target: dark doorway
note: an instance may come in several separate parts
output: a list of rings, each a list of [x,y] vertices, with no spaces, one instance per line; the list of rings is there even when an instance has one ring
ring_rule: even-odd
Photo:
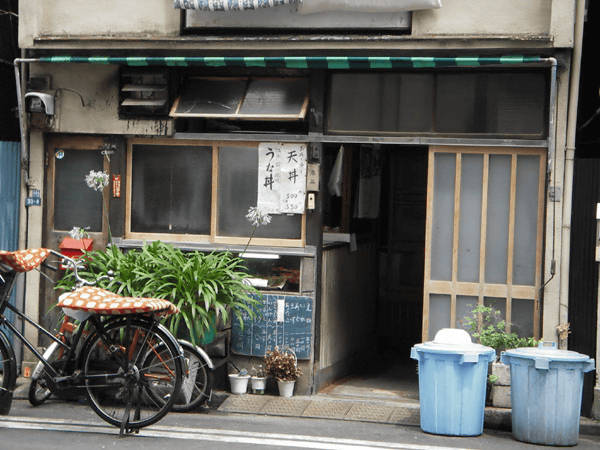
[[[593,358],[596,353],[596,320],[597,316],[599,263],[595,262],[596,240],[596,205],[600,200],[600,158],[577,158],[575,162],[573,181],[573,199],[572,210],[570,263],[569,280],[569,309],[568,313],[571,333],[568,340],[569,349],[588,355]],[[582,415],[590,416],[593,399],[594,370],[584,375],[584,388],[582,408]]]

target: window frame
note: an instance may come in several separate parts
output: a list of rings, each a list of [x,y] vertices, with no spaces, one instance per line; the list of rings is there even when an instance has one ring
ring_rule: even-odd
[[[101,137],[84,136],[80,137],[64,136],[50,136],[47,141],[46,146],[46,157],[48,169],[47,176],[48,183],[46,203],[47,207],[46,217],[48,230],[53,233],[66,234],[72,230],[63,230],[55,228],[55,197],[56,171],[54,154],[54,150],[58,148],[67,150],[84,151],[101,151],[105,140]],[[101,225],[101,230],[88,232],[89,237],[95,240],[102,240],[107,232],[108,226],[107,216],[109,209],[109,197],[110,183],[102,193],[97,194],[102,196]],[[110,175],[110,163],[107,158],[103,158],[103,170]]]
[[[257,141],[222,141],[200,140],[183,140],[169,139],[135,138],[127,141],[126,197],[125,214],[125,228],[124,235],[125,239],[154,240],[216,244],[247,245],[251,236],[240,237],[218,235],[218,220],[219,206],[218,202],[219,172],[219,147],[257,147],[261,143]],[[212,169],[210,228],[210,234],[188,234],[135,232],[131,230],[132,184],[132,172],[133,146],[138,145],[154,145],[164,148],[166,152],[170,148],[174,149],[180,146],[199,146],[212,148]],[[306,212],[303,212],[301,219],[300,239],[270,238],[252,237],[250,244],[254,246],[293,247],[306,247]]]
[[[300,121],[305,119],[307,114],[310,96],[310,82],[308,78],[299,76],[293,77],[220,77],[198,76],[192,76],[186,80],[183,90],[179,93],[170,110],[169,115],[172,119],[191,118],[220,119],[237,120],[248,120],[253,121],[257,120],[276,121]],[[198,80],[225,81],[234,81],[245,82],[245,87],[234,112],[228,113],[193,113],[177,112],[180,103],[188,84]],[[255,113],[242,113],[240,112],[245,103],[250,88],[255,81],[278,81],[284,83],[290,83],[304,79],[306,83],[306,88],[303,101],[297,114]]]

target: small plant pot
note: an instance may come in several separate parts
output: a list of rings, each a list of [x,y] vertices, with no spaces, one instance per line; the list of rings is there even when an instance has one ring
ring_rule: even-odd
[[[229,374],[229,378],[231,389],[231,394],[244,394],[247,392],[248,380],[250,379],[250,375]]]
[[[257,394],[261,395],[265,393],[266,383],[266,377],[260,377],[252,376],[250,380],[251,382],[251,390],[253,394]]]
[[[287,381],[277,380],[279,392],[279,395],[283,397],[292,397],[294,389],[295,381]]]

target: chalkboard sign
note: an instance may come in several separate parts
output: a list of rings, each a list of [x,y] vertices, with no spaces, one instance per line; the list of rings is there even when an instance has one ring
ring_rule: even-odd
[[[252,321],[246,312],[243,317],[244,327],[241,327],[238,321],[234,321],[232,332],[232,352],[237,354],[263,357],[266,351],[278,346],[282,348],[290,347],[294,350],[298,359],[310,359],[312,347],[312,323],[313,297],[264,294],[262,298],[262,308],[256,310],[260,315]]]

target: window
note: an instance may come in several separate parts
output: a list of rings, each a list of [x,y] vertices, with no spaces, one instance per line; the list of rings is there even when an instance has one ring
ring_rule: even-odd
[[[74,226],[83,227],[89,227],[90,232],[98,232],[102,230],[102,195],[88,187],[85,182],[85,177],[90,170],[99,171],[104,170],[103,157],[98,150],[56,149],[53,156],[54,176],[54,230],[70,231]]]
[[[224,243],[246,245],[252,235],[251,245],[304,246],[304,215],[273,215],[270,224],[259,227],[255,230],[245,217],[250,206],[257,204],[258,143],[233,143],[162,140],[164,141],[137,139],[130,142],[128,150],[128,205],[126,215],[126,237],[141,239],[162,239],[180,241]]]
[[[508,71],[434,72],[374,73],[336,73],[331,76],[328,121],[328,131],[332,133],[355,134],[381,133],[402,134],[479,135],[485,137],[513,137],[540,139],[546,136],[548,79],[546,72],[539,70]]]
[[[308,106],[308,78],[203,78],[195,77],[187,80],[181,95],[175,102],[171,111],[171,117],[179,118],[192,117],[219,118],[245,120],[279,120],[295,121],[304,119]]]

